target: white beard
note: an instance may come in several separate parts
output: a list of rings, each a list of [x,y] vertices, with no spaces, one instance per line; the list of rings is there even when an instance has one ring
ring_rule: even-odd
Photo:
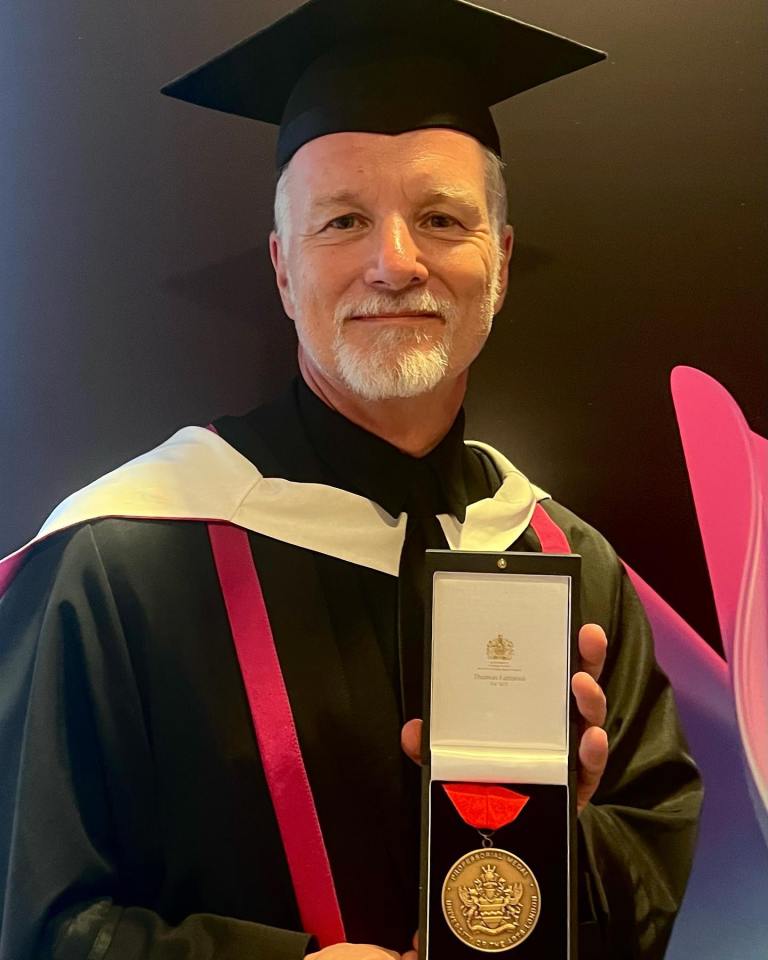
[[[386,399],[414,397],[432,390],[441,382],[447,372],[453,330],[446,326],[439,338],[419,327],[392,326],[369,332],[365,344],[351,344],[344,336],[344,330],[339,332],[333,346],[337,372],[341,379],[352,392],[364,399],[371,401]]]
[[[427,290],[398,295],[376,294],[356,303],[340,305],[334,318],[336,333],[332,347],[338,376],[353,393],[368,401],[414,397],[433,390],[444,378],[448,370],[457,311],[450,301],[437,298]],[[346,321],[353,316],[375,315],[395,311],[433,312],[442,316],[442,326],[435,331],[435,320],[425,320],[424,326],[383,326],[362,331],[366,336],[352,343]]]
[[[451,300],[437,297],[427,290],[414,290],[399,294],[376,293],[355,302],[339,303],[334,314],[334,339],[331,345],[335,370],[323,370],[328,379],[338,377],[352,393],[367,401],[413,397],[431,392],[449,375],[455,326],[459,320],[459,311]],[[434,319],[425,320],[423,326],[411,325],[383,324],[357,330],[353,339],[347,323],[352,317],[374,316],[395,312],[433,313],[443,319],[439,327]],[[500,286],[498,278],[493,277],[479,305],[478,348],[490,332]],[[324,366],[308,344],[303,346],[321,370]]]

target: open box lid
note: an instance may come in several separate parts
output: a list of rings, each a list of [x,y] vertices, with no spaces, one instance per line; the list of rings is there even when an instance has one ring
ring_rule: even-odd
[[[427,653],[425,675],[425,745],[428,749],[432,779],[476,782],[566,784],[571,763],[572,717],[570,678],[575,667],[580,561],[579,556],[526,553],[485,553],[465,551],[428,551]]]

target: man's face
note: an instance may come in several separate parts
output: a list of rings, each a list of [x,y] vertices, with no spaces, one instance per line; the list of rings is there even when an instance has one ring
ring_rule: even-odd
[[[485,152],[474,138],[449,129],[430,129],[393,136],[364,133],[339,133],[318,138],[303,146],[292,158],[285,186],[285,222],[269,241],[284,310],[295,322],[304,362],[312,365],[313,373],[341,389],[371,400],[419,395],[463,374],[482,348],[504,296],[511,243],[510,229],[500,238],[490,221],[486,195]]]

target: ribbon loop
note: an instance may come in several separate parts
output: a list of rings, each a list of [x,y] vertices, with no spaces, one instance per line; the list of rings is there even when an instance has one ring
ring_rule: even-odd
[[[456,783],[443,785],[444,790],[464,822],[482,832],[492,832],[514,821],[523,809],[529,798],[508,788],[492,785]]]

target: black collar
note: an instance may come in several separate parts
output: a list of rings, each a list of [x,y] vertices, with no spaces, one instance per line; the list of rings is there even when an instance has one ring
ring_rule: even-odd
[[[413,457],[349,421],[331,409],[312,392],[299,377],[287,392],[241,417],[221,417],[214,422],[221,436],[259,469],[264,476],[280,477],[297,482],[333,485],[372,500],[394,517],[403,512],[416,516],[433,516],[440,513],[452,514],[462,523],[465,518],[467,504],[492,495],[498,487],[499,479],[485,468],[483,460],[463,443],[464,415],[462,410],[448,432],[435,449],[421,459]]]
[[[464,414],[461,410],[447,434],[434,449],[421,458],[414,457],[353,423],[329,407],[310,390],[303,380],[297,382],[297,397],[300,417],[316,454],[332,475],[335,484],[374,501],[395,517],[404,512],[419,515],[452,514],[463,522],[468,501],[465,473],[469,453],[464,446]]]

